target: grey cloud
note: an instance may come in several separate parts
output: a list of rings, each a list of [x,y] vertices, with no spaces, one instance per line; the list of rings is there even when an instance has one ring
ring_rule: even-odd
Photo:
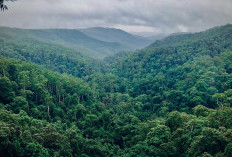
[[[188,31],[194,32],[203,30],[214,26],[232,23],[232,13],[231,15],[232,4],[232,0],[38,0],[19,0],[13,3],[8,2],[9,11],[0,14],[0,25],[5,26],[29,28],[78,28],[98,26],[109,27],[115,27],[123,29],[133,32],[139,31],[143,32],[164,33],[168,34],[173,32]]]

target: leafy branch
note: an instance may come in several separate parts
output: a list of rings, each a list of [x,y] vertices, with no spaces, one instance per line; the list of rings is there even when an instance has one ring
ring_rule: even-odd
[[[12,1],[13,2],[17,0],[0,0],[0,7],[1,11],[8,10],[7,4],[6,6],[4,3],[6,1]]]

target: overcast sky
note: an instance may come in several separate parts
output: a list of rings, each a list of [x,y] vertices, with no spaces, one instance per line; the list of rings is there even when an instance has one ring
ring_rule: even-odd
[[[100,27],[113,27],[122,29],[131,32],[152,32],[152,34],[161,34],[163,33],[168,34],[176,32],[197,32],[212,27],[232,23],[232,0],[19,0],[15,2],[5,2],[8,6],[9,10],[5,12],[0,13],[0,25],[5,26],[25,28],[82,28],[99,26]]]

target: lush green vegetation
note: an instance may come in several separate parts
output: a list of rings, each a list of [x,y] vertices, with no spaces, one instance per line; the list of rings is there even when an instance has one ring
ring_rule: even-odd
[[[6,39],[0,37],[0,55],[9,58],[13,58],[35,63],[43,66],[51,70],[56,71],[62,73],[66,73],[71,74],[78,77],[82,77],[93,73],[101,70],[101,65],[99,60],[95,60],[87,57],[76,51],[68,47],[61,45],[49,42],[42,41],[33,39],[23,39],[26,41],[15,41]]]
[[[145,49],[134,52],[122,52],[108,57],[103,61],[97,61],[89,58],[67,47],[54,43],[37,40],[26,40],[18,43],[4,38],[0,38],[0,54],[4,57],[0,57],[0,156],[121,156],[125,157],[142,156],[205,156],[230,157],[232,153],[232,45],[232,25],[227,25],[196,34],[173,36],[157,42]],[[21,60],[8,59],[15,58]]]
[[[201,39],[197,40],[193,39],[194,40],[184,40],[178,44],[171,44],[169,38],[157,42],[169,43],[171,46],[152,46],[156,44],[152,44],[149,48],[137,52],[122,60],[111,65],[111,72],[121,78],[125,78],[129,84],[126,89],[130,94],[132,96],[143,101],[146,109],[156,112],[165,110],[169,111],[178,110],[187,112],[191,112],[191,108],[200,104],[213,108],[217,106],[216,102],[212,99],[212,95],[223,92],[228,89],[232,88],[231,72],[232,56],[232,25],[227,25],[222,27],[212,29],[205,32],[195,34]],[[186,35],[181,35],[175,38],[173,42],[177,42],[175,39],[178,38],[182,41],[181,37]]]
[[[102,58],[106,56],[117,52],[123,50],[128,50],[129,48],[128,46],[120,44],[121,43],[115,42],[107,42],[96,39],[88,36],[78,30],[60,29],[46,29],[42,30],[24,29],[8,28],[4,27],[0,27],[0,37],[4,39],[10,40],[14,42],[21,42],[25,41],[27,44],[27,40],[35,40],[35,42],[38,40],[42,40],[50,43],[57,43],[62,45],[67,46],[81,53],[90,56],[88,57]]]
[[[133,53],[133,51],[121,51],[112,55],[110,55],[104,58],[104,62],[108,63],[109,64],[113,64],[117,62],[119,62],[124,58],[128,57],[129,55]]]

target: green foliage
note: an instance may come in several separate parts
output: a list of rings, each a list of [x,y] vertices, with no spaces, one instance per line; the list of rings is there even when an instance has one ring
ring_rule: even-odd
[[[0,58],[0,63],[5,63],[4,74],[0,72],[1,87],[0,89],[1,93],[1,97],[0,102],[4,104],[6,109],[11,110],[15,113],[19,113],[22,109],[30,115],[37,118],[56,120],[66,117],[65,114],[68,110],[77,109],[77,114],[84,114],[80,109],[79,105],[83,104],[89,106],[98,100],[94,100],[90,87],[81,80],[67,75],[63,75],[42,69],[37,66],[31,64],[25,63],[19,61],[7,60],[3,58]],[[13,65],[15,68],[14,74],[12,76],[10,69]],[[77,118],[77,116],[74,117]]]
[[[82,54],[80,52],[66,46],[51,42],[52,43],[41,40],[33,39],[27,39],[29,40],[24,39],[17,41],[6,39],[0,36],[0,55],[9,58],[13,58],[35,63],[43,66],[51,70],[63,73],[71,74],[78,77],[83,77],[97,71],[101,71],[101,66],[94,63],[98,62],[100,65],[100,61],[89,58]]]
[[[30,43],[35,42],[47,44],[55,46],[59,48],[56,44],[63,45],[63,48],[67,49],[67,47],[71,48],[73,53],[79,54],[80,56],[80,53],[95,58],[102,58],[108,55],[113,54],[119,51],[128,50],[129,50],[129,47],[124,44],[118,43],[121,41],[109,42],[111,41],[98,40],[97,38],[93,38],[80,31],[76,29],[45,29],[41,30],[31,29],[18,29],[14,28],[0,27],[0,40],[4,42],[6,42],[18,45],[18,48],[24,48],[21,50],[26,50],[29,48],[25,49],[25,45],[31,47],[31,48],[35,47],[29,44]],[[1,46],[8,49],[12,48],[12,46],[3,44],[3,46],[1,41]],[[16,44],[18,42],[21,44]],[[47,50],[45,49],[45,51],[49,51]]]
[[[229,104],[230,99],[227,95],[227,101],[223,95],[218,95],[218,93],[222,93],[232,88],[231,72],[232,50],[232,24],[220,27],[211,29],[201,33],[172,36],[156,42],[147,48],[133,53],[126,57],[110,65],[110,72],[124,80],[128,84],[125,89],[134,98],[146,95],[146,109],[156,111],[160,111],[162,107],[167,107],[169,111],[179,110],[190,113],[192,108],[198,105],[201,105],[213,108],[216,107],[225,102]]]
[[[201,116],[205,117],[208,116],[211,111],[210,109],[204,106],[200,105],[199,105],[195,107],[194,106],[193,111],[196,116]]]
[[[232,111],[231,107],[232,99],[232,64],[231,25],[212,29],[202,33],[169,37],[152,45],[148,48],[128,55],[119,54],[109,59],[112,64],[96,62],[58,44],[50,44],[41,41],[36,44],[26,39],[21,43],[0,39],[1,49],[0,54],[9,58],[15,58],[36,63],[52,70],[68,74],[62,74],[48,70],[31,63],[0,57],[0,152],[1,156],[88,156],[121,156],[126,157],[141,156],[197,156],[219,156],[231,157],[232,145]],[[77,78],[72,76],[82,77]]]

